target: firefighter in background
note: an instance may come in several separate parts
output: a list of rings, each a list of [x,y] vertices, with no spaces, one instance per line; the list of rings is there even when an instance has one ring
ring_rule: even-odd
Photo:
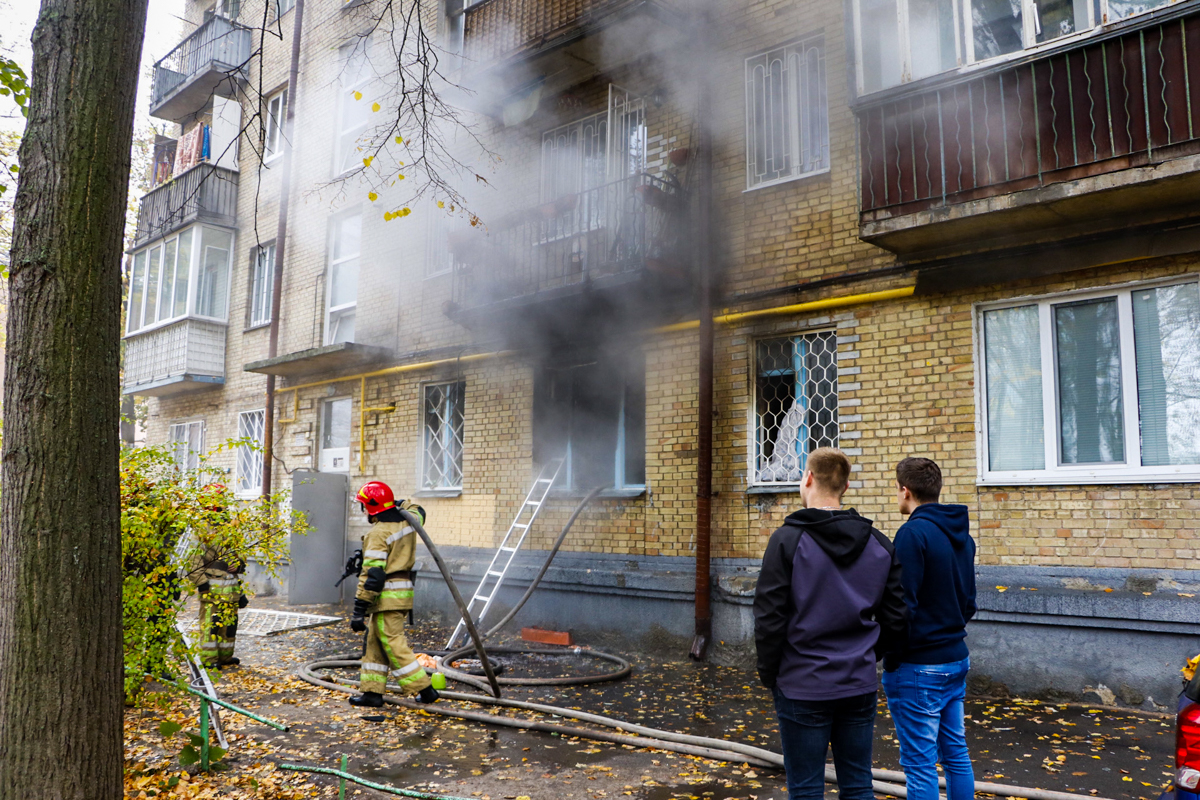
[[[413,573],[417,534],[401,514],[390,487],[380,481],[371,481],[361,488],[356,497],[372,526],[363,541],[362,564],[351,623],[352,630],[367,633],[360,675],[361,694],[350,698],[351,706],[380,707],[388,680],[397,685],[405,695],[415,695],[420,702],[431,703],[440,698],[424,669],[418,662],[407,641],[404,630],[405,619],[413,604]],[[424,524],[425,512],[418,506],[402,502],[400,507],[413,514]]]
[[[225,508],[226,488],[219,484],[210,484],[202,490],[203,502],[215,518],[195,529],[199,546],[187,577],[197,586],[200,606],[199,633],[201,637],[201,661],[207,667],[220,667],[237,665],[241,662],[234,654],[239,609],[249,604],[242,590],[239,575],[245,570],[245,563],[236,553],[222,549],[211,534],[212,526],[229,523]]]

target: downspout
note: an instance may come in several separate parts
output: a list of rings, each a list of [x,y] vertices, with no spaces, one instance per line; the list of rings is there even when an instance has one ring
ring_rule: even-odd
[[[275,358],[278,354],[279,327],[282,299],[283,273],[289,207],[295,109],[298,96],[298,74],[304,6],[304,0],[295,0],[289,72],[281,164],[280,201],[272,280],[272,292],[268,358]],[[272,472],[275,412],[276,376],[268,373],[265,402],[262,489],[263,499],[269,498],[272,493]]]
[[[712,222],[713,162],[711,122],[711,91],[708,69],[698,69],[699,76],[697,107],[699,153],[695,241],[697,245],[696,262],[699,295],[698,436],[696,526],[695,604],[695,634],[689,654],[693,660],[704,660],[712,634],[711,591],[711,502],[713,403],[714,325],[713,314],[713,263],[714,235]],[[700,36],[694,39],[703,45],[695,50],[705,59],[711,44],[709,12],[702,10],[699,14]]]

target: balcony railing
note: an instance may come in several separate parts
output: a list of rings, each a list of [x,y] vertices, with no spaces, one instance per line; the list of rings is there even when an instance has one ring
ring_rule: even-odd
[[[125,340],[124,369],[124,393],[156,395],[172,394],[224,383],[226,327],[224,323],[188,318],[154,329],[129,335]]]
[[[498,221],[485,235],[471,230],[451,240],[454,262],[453,302],[456,308],[476,308],[493,303],[538,295],[647,271],[676,278],[684,274],[683,195],[676,184],[646,175],[638,175],[575,194]]]
[[[212,91],[220,91],[220,84],[227,84],[223,96],[232,96],[238,79],[245,79],[251,48],[251,30],[220,16],[213,16],[207,20],[167,55],[155,64],[151,94],[151,115],[174,119],[180,113],[194,113],[199,107],[190,110],[164,108],[178,91],[198,77],[205,77],[196,95],[205,99]]]
[[[857,109],[862,157],[861,202],[865,220],[912,212],[1140,166],[1200,149],[1200,11],[1193,5],[1091,38],[1079,44],[924,88],[889,94],[879,102],[866,99]]]
[[[199,164],[180,175],[153,189],[141,198],[134,247],[139,246],[150,240],[160,238],[186,225],[199,221],[206,221],[229,226],[235,225],[238,182],[238,172],[208,164]]]

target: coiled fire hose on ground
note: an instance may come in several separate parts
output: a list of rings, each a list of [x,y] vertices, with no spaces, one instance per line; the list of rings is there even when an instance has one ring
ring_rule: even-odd
[[[385,702],[414,710],[493,725],[546,732],[637,747],[657,749],[712,759],[782,769],[783,755],[741,743],[650,728],[609,717],[548,705],[500,698],[499,680],[496,676],[480,637],[451,573],[421,523],[410,512],[400,511],[422,538],[443,575],[474,644],[445,656],[443,670],[451,678],[493,692],[491,696],[445,691],[440,694],[447,699],[537,712],[624,731],[615,733],[514,718],[444,706],[422,704],[392,696],[385,696]],[[348,679],[331,681],[317,674],[316,670],[358,667],[357,658],[315,660],[300,667],[297,673],[302,680],[322,688],[353,694],[359,682]],[[1038,800],[1106,800],[1092,796],[977,781],[975,792]],[[622,667],[613,674],[550,679],[502,679],[506,685],[574,685],[624,678],[632,669],[624,659],[595,651],[584,651],[588,655],[616,662]],[[601,491],[596,489],[583,499],[562,530],[542,568],[514,609],[485,635],[490,636],[510,621],[525,603],[544,576],[571,526],[588,502]],[[876,793],[906,799],[907,787],[894,782],[905,782],[904,772],[873,768],[873,789]],[[479,657],[488,683],[445,666],[473,648]],[[560,654],[571,651],[498,648],[497,652],[545,653]],[[833,767],[826,766],[825,781],[836,783]],[[939,778],[939,786],[946,787],[945,778]]]

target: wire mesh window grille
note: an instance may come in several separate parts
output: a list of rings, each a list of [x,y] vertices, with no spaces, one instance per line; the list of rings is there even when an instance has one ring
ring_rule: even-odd
[[[172,424],[169,431],[169,437],[173,450],[175,464],[179,469],[187,471],[198,469],[203,448],[204,428],[204,421],[193,421],[189,422]]]
[[[254,327],[267,324],[271,321],[271,305],[275,250],[275,245],[272,243],[256,249],[251,273],[250,286],[251,297],[249,326]]]
[[[758,341],[756,349],[756,433],[754,468],[755,483],[797,483],[801,480],[808,454],[821,446],[838,446],[837,343],[835,333],[826,331]]]
[[[828,103],[822,38],[816,36],[746,59],[747,159],[747,187],[754,188],[819,172],[829,169]]]
[[[237,468],[236,485],[237,493],[241,495],[257,494],[262,488],[264,424],[265,415],[263,410],[239,413],[238,426],[238,439],[242,440],[237,446]]]
[[[425,421],[423,489],[462,489],[462,459],[463,451],[465,382],[428,385],[424,387],[424,415]]]

